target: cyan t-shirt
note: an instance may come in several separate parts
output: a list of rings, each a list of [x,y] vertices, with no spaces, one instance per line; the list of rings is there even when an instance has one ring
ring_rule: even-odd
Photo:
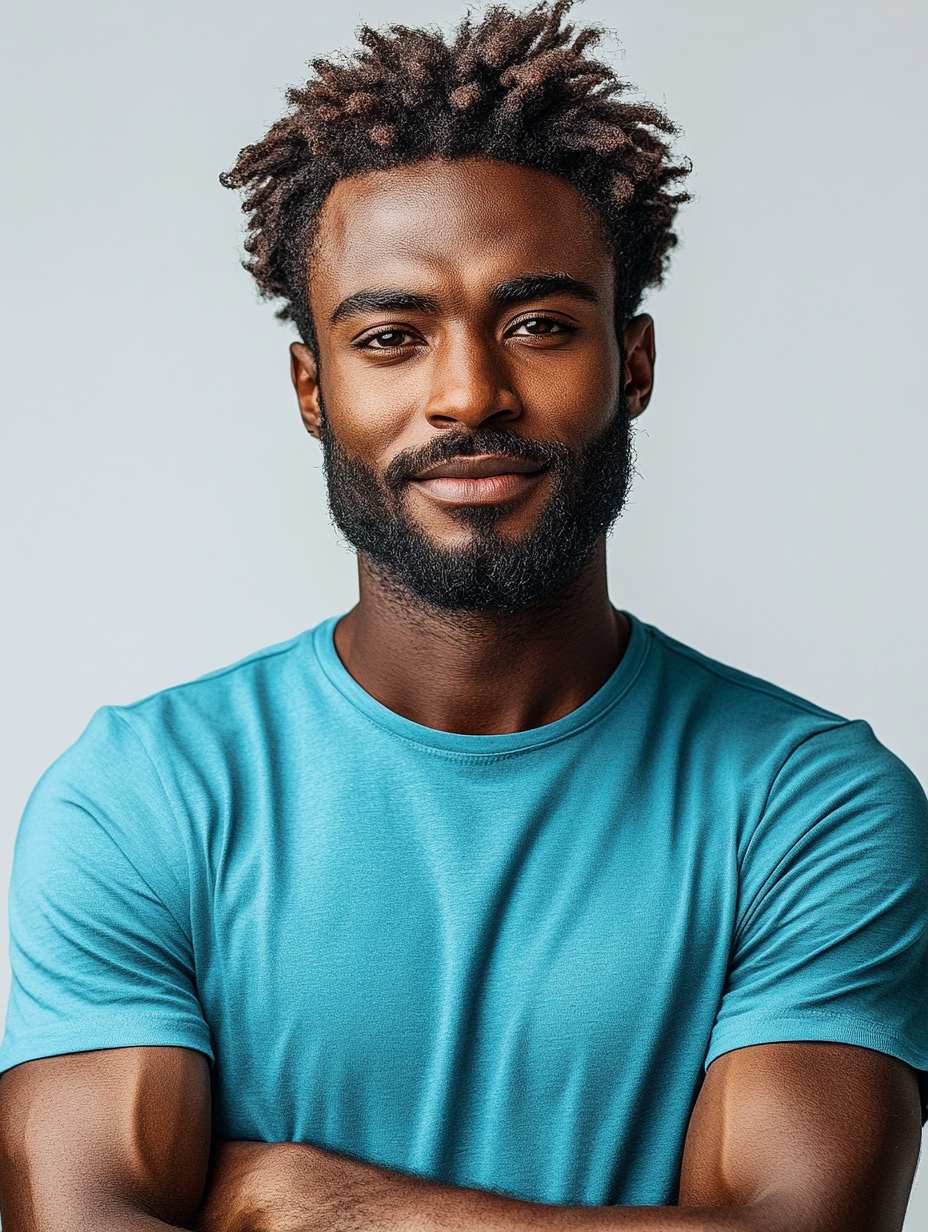
[[[580,708],[546,727],[482,737],[434,731],[397,716],[360,689],[336,657],[331,620],[292,641],[128,707],[105,708],[37,786],[19,832],[11,897],[13,989],[0,1069],[50,1054],[135,1045],[186,1045],[213,1058],[216,1133],[223,1138],[306,1141],[412,1173],[554,1203],[659,1204],[674,1200],[689,1116],[707,1063],[731,1049],[784,1040],[838,1041],[879,1050],[928,1070],[928,803],[914,778],[862,722],[848,722],[769,685],[707,659],[636,620],[625,658],[603,688]]]

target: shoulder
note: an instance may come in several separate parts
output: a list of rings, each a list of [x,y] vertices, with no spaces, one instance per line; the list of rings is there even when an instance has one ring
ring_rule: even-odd
[[[709,657],[669,636],[654,626],[644,624],[643,628],[650,641],[663,670],[676,685],[704,697],[711,697],[719,709],[747,710],[779,720],[792,720],[815,729],[838,726],[849,722],[845,718],[772,683]]]
[[[894,827],[912,827],[922,836],[928,833],[928,807],[923,790],[912,772],[880,742],[865,720],[848,719],[772,683],[707,657],[652,627],[643,626],[649,646],[649,669],[655,714],[666,716],[688,735],[678,737],[681,757],[694,747],[718,769],[718,777],[752,785],[753,825],[777,817],[781,834],[789,816],[800,830],[827,815],[869,817],[873,824],[884,824],[890,816]]]
[[[289,640],[262,649],[230,665],[158,692],[129,705],[106,707],[93,720],[105,728],[111,740],[116,727],[124,727],[131,735],[122,738],[124,746],[131,738],[156,765],[198,767],[204,774],[254,757],[255,753],[268,752],[282,732],[297,726],[309,729],[324,719],[324,707],[331,691],[316,652],[317,640],[331,630],[332,619]],[[82,739],[90,739],[90,728]]]
[[[664,715],[677,714],[717,752],[763,759],[771,770],[778,767],[805,742],[831,732],[831,744],[872,745],[873,749],[882,749],[867,725],[842,716],[763,679],[706,656],[647,624],[641,628],[649,644],[648,663],[651,688]]]
[[[228,794],[243,768],[273,763],[275,734],[297,709],[310,722],[320,685],[312,630],[288,641],[265,648],[232,665],[161,691],[129,705],[106,706],[98,710],[79,739],[54,762],[33,791],[21,827],[21,838],[50,826],[78,826],[77,811],[84,815],[81,824],[144,831],[148,845],[158,832],[187,827],[194,814],[208,812]]]
[[[225,717],[237,711],[274,703],[281,696],[291,695],[297,683],[311,684],[316,663],[312,642],[318,630],[313,629],[288,640],[259,650],[232,664],[160,691],[127,705],[107,707],[107,711],[141,733],[174,718],[202,719],[212,724],[222,724]]]

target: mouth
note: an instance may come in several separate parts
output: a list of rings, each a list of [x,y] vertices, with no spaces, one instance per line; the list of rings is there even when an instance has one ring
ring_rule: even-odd
[[[426,469],[413,477],[410,482],[417,488],[436,500],[446,504],[463,505],[489,505],[511,500],[532,488],[547,470],[545,466],[527,460],[505,455],[479,455],[455,458]]]

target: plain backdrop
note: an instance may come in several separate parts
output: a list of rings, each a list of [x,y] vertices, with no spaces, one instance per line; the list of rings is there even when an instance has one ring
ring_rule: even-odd
[[[0,499],[4,503],[0,880],[5,886],[18,816],[33,782],[103,703],[125,702],[232,661],[352,605],[355,561],[327,524],[317,448],[302,431],[287,374],[288,328],[277,323],[239,266],[242,214],[216,176],[282,112],[282,87],[305,79],[308,57],[351,44],[359,20],[454,23],[463,10],[457,0],[333,4],[305,0],[6,0],[3,39],[3,445]],[[678,147],[694,161],[693,201],[680,218],[681,241],[666,288],[650,297],[660,346],[657,392],[637,435],[639,481],[609,547],[614,601],[698,648],[851,717],[860,717],[928,783],[928,564],[928,420],[924,390],[928,93],[925,88],[928,5],[912,0],[588,0],[578,15],[613,28],[605,52],[684,128]],[[928,1176],[906,1227],[928,1232]]]

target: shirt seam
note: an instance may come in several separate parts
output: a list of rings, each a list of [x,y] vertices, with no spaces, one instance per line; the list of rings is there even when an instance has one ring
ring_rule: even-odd
[[[483,753],[441,748],[397,731],[358,705],[330,673],[314,643],[312,648],[318,664],[326,679],[353,711],[392,737],[423,751],[445,760],[479,764],[491,764],[535,752],[573,738],[601,721],[625,698],[638,679],[651,653],[650,626],[642,625],[643,631],[647,637],[639,662],[619,694],[593,716],[578,727],[556,736],[514,749]]]
[[[143,1043],[115,1044],[107,1039],[106,1031],[129,1036],[145,1034],[144,1028],[157,1025],[163,1029],[158,1033],[172,1037],[177,1046],[193,1048],[201,1052],[213,1063],[216,1057],[211,1031],[205,1020],[194,1015],[136,1009],[130,1014],[122,1013],[114,1015],[98,1009],[93,1016],[71,1018],[39,1031],[30,1030],[18,1041],[15,1034],[6,1033],[0,1051],[0,1074],[12,1066],[53,1054],[44,1051],[47,1047],[62,1048],[68,1051],[93,1051],[118,1047],[170,1046],[163,1040],[153,1041],[151,1045]],[[142,1032],[134,1031],[134,1027],[142,1027]],[[81,1038],[81,1031],[86,1032],[86,1038]]]
[[[167,810],[175,827],[177,839],[185,854],[185,863],[187,863],[187,847],[183,840],[182,829],[162,775],[155,761],[146,745],[126,716],[114,708],[111,712],[125,727],[149,764],[162,793]],[[196,986],[195,953],[192,922],[183,923],[165,900],[109,831],[105,830],[110,839],[119,849],[124,857],[175,922],[191,946],[192,972]],[[189,911],[190,905],[190,881],[188,864],[187,891],[185,895]],[[179,889],[185,890],[182,884]]]
[[[773,1026],[794,1021],[809,1022],[823,1021],[830,1022],[839,1022],[905,1047],[909,1051],[923,1057],[928,1061],[928,1048],[917,1045],[911,1038],[894,1029],[848,1014],[825,1010],[795,1010],[773,1015],[763,1013],[749,1012],[736,1015],[731,1019],[717,1022],[713,1034],[718,1031],[723,1035],[728,1028],[733,1029],[745,1023],[752,1023],[759,1026]]]
[[[254,664],[290,653],[298,649],[299,644],[306,635],[304,631],[283,644],[258,651],[237,662],[157,691],[133,702],[124,705],[107,707],[117,713],[134,710],[144,706],[152,700],[215,680],[245,669]]]
[[[773,792],[791,759],[811,741],[827,735],[851,724],[855,721],[845,720],[834,726],[808,734],[788,751],[771,779],[755,824],[738,862],[738,878],[740,883],[744,868],[751,855],[752,848],[765,821]],[[737,937],[743,930],[780,869],[799,845],[828,817],[818,817],[799,834],[786,850],[745,907],[738,915],[733,936]]]
[[[208,1025],[205,1020],[191,1013],[186,1014],[160,1010],[133,1009],[129,1012],[112,1013],[108,1007],[96,1007],[94,1014],[83,1017],[69,1016],[67,1020],[52,1027],[47,1027],[39,1031],[29,1030],[30,1039],[56,1035],[60,1032],[72,1032],[74,1028],[89,1025],[103,1025],[115,1023],[132,1023],[140,1019],[159,1019],[168,1023],[194,1025],[206,1035],[210,1034]]]
[[[670,653],[686,659],[702,669],[732,685],[772,698],[803,712],[829,721],[836,727],[856,722],[826,710],[787,691],[733,668],[728,668],[675,641],[653,626],[647,625],[646,629],[659,639],[663,647]]]

